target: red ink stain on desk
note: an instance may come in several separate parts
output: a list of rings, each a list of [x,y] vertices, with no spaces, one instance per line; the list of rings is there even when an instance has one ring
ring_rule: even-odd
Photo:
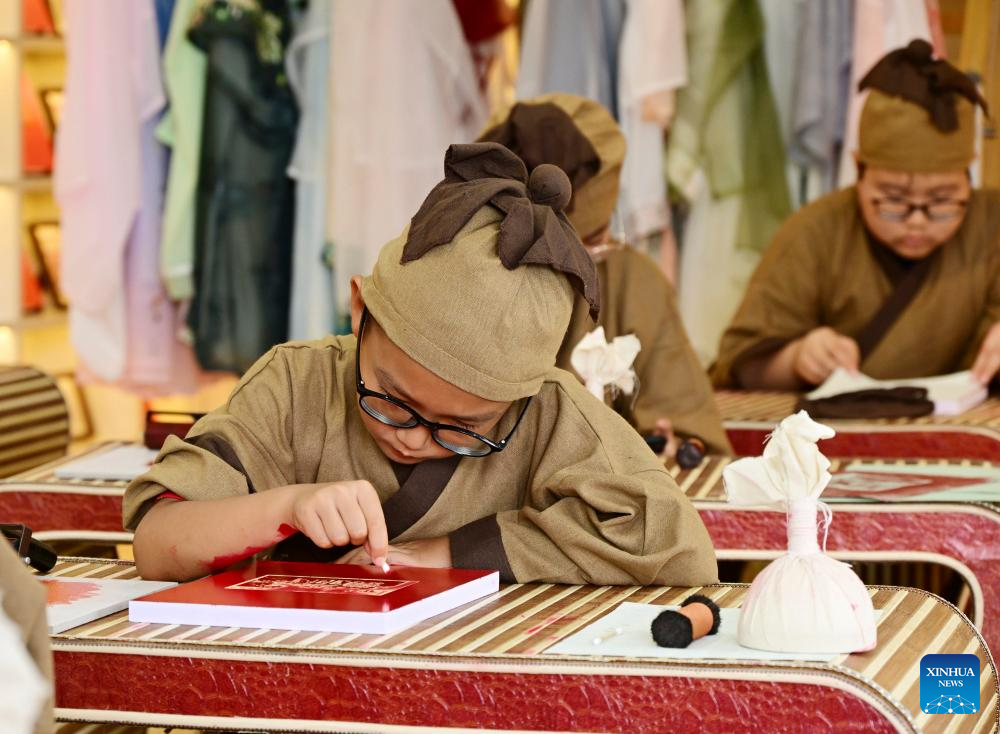
[[[100,593],[100,585],[90,582],[63,582],[55,580],[45,581],[47,596],[47,605],[66,605],[95,596]]]

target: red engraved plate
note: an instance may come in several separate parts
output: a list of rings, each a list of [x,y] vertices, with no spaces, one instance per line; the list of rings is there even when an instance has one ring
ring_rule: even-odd
[[[163,602],[179,604],[215,605],[260,608],[321,610],[339,612],[389,612],[496,573],[490,570],[438,569],[396,566],[386,573],[373,566],[259,561],[237,569],[210,576],[141,598],[143,602]]]

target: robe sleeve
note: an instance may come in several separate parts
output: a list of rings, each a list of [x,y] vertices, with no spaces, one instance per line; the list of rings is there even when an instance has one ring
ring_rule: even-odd
[[[735,374],[748,361],[775,353],[789,343],[822,325],[822,286],[826,279],[823,271],[821,254],[824,239],[830,237],[805,208],[794,215],[779,229],[752,277],[743,300],[721,340],[717,359],[710,372],[715,387],[741,387]]]
[[[988,333],[994,325],[1000,324],[1000,232],[998,232],[989,263],[989,268],[992,275],[988,280],[991,284],[987,293],[984,309],[969,347],[961,362],[960,369],[969,369],[974,363]],[[1000,373],[992,381],[993,387],[1000,386]]]
[[[20,634],[26,650],[40,675],[36,681],[20,680],[14,688],[23,694],[37,694],[40,689],[48,688],[50,692],[53,678],[53,663],[46,614],[46,592],[44,587],[30,572],[8,543],[6,538],[0,537],[0,557],[0,617],[6,617]],[[39,716],[34,730],[35,734],[54,731],[53,696],[48,692],[38,712]],[[5,662],[12,663],[14,659],[13,650],[3,649]],[[18,704],[25,707],[37,705],[36,700],[21,699]],[[17,670],[12,664],[4,673]],[[14,692],[5,690],[5,694]]]
[[[123,522],[127,529],[134,530],[157,497],[166,490],[188,500],[207,500],[238,496],[294,482],[296,472],[292,441],[292,416],[294,402],[287,363],[279,346],[265,354],[246,374],[234,390],[225,405],[200,419],[183,440],[174,436],[168,438],[150,470],[133,481],[126,490],[123,508]]]
[[[701,585],[717,581],[717,565],[710,538],[695,509],[639,437],[616,414],[595,402],[582,410],[572,401],[565,400],[539,457],[520,508],[497,513],[451,533],[453,560],[456,566],[494,567],[511,574],[506,580],[585,584],[632,585]]]
[[[642,347],[633,365],[639,378],[638,392],[634,400],[629,396],[618,396],[614,407],[643,435],[652,433],[659,418],[668,418],[675,432],[682,437],[697,437],[703,440],[712,453],[732,454],[732,448],[727,438],[708,377],[691,346],[677,307],[675,292],[656,264],[638,253],[628,253],[630,265],[623,270],[611,290],[621,297],[622,325],[632,325]]]

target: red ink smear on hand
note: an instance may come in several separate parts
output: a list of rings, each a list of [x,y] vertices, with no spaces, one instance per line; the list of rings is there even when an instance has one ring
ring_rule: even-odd
[[[48,605],[66,605],[95,596],[100,593],[100,587],[97,583],[85,582],[63,582],[52,580],[45,582]]]
[[[216,557],[209,561],[209,569],[214,572],[223,569],[269,548],[276,543],[289,537],[299,532],[295,527],[282,523],[277,530],[278,536],[270,543],[258,546],[249,546],[239,552]]]
[[[248,546],[239,552],[215,557],[208,564],[211,571],[218,571],[250,557],[272,546],[270,543],[259,546]]]

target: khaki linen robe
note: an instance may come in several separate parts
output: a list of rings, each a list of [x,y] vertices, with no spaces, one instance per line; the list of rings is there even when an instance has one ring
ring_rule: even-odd
[[[587,304],[580,299],[576,302],[568,331],[557,358],[557,366],[576,374],[570,363],[572,351],[585,335],[598,326],[603,326],[607,340],[626,334],[635,334],[642,347],[633,365],[639,379],[637,395],[618,395],[611,404],[618,413],[643,435],[652,433],[658,418],[668,418],[679,437],[700,437],[712,453],[732,454],[732,449],[722,425],[708,377],[691,347],[677,308],[675,291],[655,262],[634,248],[622,246],[597,263],[602,306],[598,322],[594,323],[589,316]]]
[[[894,290],[891,281],[874,257],[853,186],[824,197],[798,211],[780,229],[753,276],[741,306],[721,340],[718,358],[710,373],[716,387],[738,386],[736,369],[749,360],[773,352],[821,325],[855,338]],[[971,367],[988,328],[1000,320],[1000,190],[974,190],[963,223],[954,236],[940,248],[918,293],[861,364],[861,372],[878,379],[910,378],[945,374]]]
[[[124,502],[124,526],[135,529],[151,500],[167,489],[191,501],[232,497],[291,484],[366,479],[373,484],[382,500],[392,541],[449,536],[455,567],[496,568],[506,580],[568,583],[701,585],[717,580],[717,566],[709,536],[692,505],[639,436],[612,411],[593,398],[571,374],[553,368],[505,451],[482,458],[463,458],[438,496],[432,482],[414,482],[420,472],[433,473],[436,461],[417,465],[401,490],[392,465],[368,433],[359,414],[355,380],[355,337],[339,336],[313,342],[290,343],[273,348],[246,374],[225,405],[198,421],[185,440],[169,437],[152,469],[129,485]],[[508,431],[524,403],[515,401],[496,429],[498,437]]]
[[[5,538],[0,538],[0,602],[4,613],[21,631],[25,647],[43,677],[51,683],[53,679],[53,666],[46,615],[46,592],[44,586],[28,571],[23,562],[13,550]],[[42,709],[35,730],[35,734],[41,734],[53,731],[53,701],[51,696]],[[4,727],[0,721],[0,732]]]

